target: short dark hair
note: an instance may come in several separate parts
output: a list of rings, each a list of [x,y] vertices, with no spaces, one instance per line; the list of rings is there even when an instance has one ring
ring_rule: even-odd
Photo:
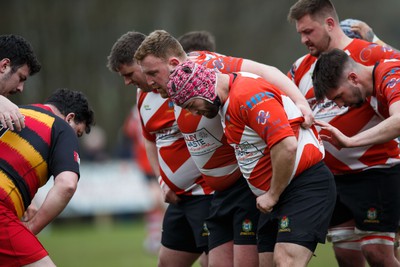
[[[10,34],[8,35],[0,35],[0,59],[8,58],[10,60],[10,64],[12,72],[14,72],[19,68],[26,64],[29,69],[29,74],[33,75],[41,70],[41,65],[36,56],[30,43],[22,37],[18,35]]]
[[[287,19],[291,22],[299,20],[304,16],[309,15],[315,19],[319,18],[323,18],[331,16],[337,21],[339,21],[337,13],[333,4],[330,0],[299,0],[290,8],[289,13]]]
[[[53,94],[48,97],[45,103],[54,105],[64,116],[68,115],[70,113],[74,113],[75,115],[74,121],[78,123],[84,122],[86,125],[85,131],[88,135],[91,129],[91,125],[94,125],[94,112],[90,107],[86,96],[82,92],[78,91],[73,91],[65,88],[61,88],[56,90]]]
[[[216,49],[216,45],[214,36],[209,32],[207,31],[191,31],[184,34],[178,38],[178,40],[182,46],[186,53],[188,53],[192,51],[209,51],[214,52]]]
[[[345,69],[348,65],[350,61],[350,57],[342,50],[338,49],[334,49],[331,51],[322,53],[316,63],[313,73],[312,78],[314,89],[315,96],[317,100],[322,100],[326,96],[327,92],[333,89],[337,89],[339,85],[340,80]]]
[[[129,31],[121,36],[114,44],[112,48],[109,56],[107,57],[108,61],[107,66],[110,71],[118,72],[121,65],[126,64],[132,64],[134,61],[134,55],[136,51],[140,45],[146,37],[143,33],[133,31]]]

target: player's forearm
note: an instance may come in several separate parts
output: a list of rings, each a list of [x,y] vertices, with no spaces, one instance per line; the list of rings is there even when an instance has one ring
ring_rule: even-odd
[[[396,138],[400,136],[400,115],[395,115],[388,118],[377,125],[350,138],[349,147],[354,147],[370,145],[375,144],[381,144],[387,142]]]
[[[273,147],[272,146],[271,153],[272,173],[271,186],[269,192],[274,198],[278,199],[289,183],[295,164],[296,155],[297,147],[297,141],[295,137],[287,137]]]
[[[54,186],[50,189],[44,201],[33,218],[28,222],[28,226],[33,233],[37,234],[63,211],[71,199],[74,194],[76,190],[76,183],[69,181],[61,181],[56,179]]]
[[[146,139],[145,140],[145,147],[147,156],[150,164],[156,177],[160,176],[159,162],[158,159],[158,151],[156,145],[157,144]]]

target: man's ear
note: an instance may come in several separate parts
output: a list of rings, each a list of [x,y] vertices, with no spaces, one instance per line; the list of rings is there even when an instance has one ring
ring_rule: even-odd
[[[75,116],[75,113],[70,113],[66,115],[65,120],[66,122],[70,123],[71,120],[74,120]]]
[[[357,85],[359,83],[358,76],[356,73],[352,72],[351,71],[348,75],[348,77],[347,77],[349,82],[353,85]]]
[[[4,73],[8,66],[11,67],[10,64],[10,59],[7,58],[3,58],[0,62],[0,73]]]
[[[330,31],[335,27],[336,23],[336,21],[331,17],[327,17],[329,18],[326,18],[325,22],[327,26],[328,31]]]
[[[178,58],[174,57],[173,57],[171,58],[170,58],[168,63],[170,63],[168,64],[174,68],[178,65],[181,63],[180,62]]]

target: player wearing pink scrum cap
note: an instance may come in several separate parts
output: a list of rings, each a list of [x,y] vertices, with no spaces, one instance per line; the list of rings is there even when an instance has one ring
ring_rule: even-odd
[[[185,141],[191,157],[200,171],[207,185],[215,190],[208,216],[204,226],[209,230],[208,243],[209,252],[208,256],[209,266],[243,266],[254,267],[259,266],[256,235],[257,224],[260,212],[256,209],[256,199],[239,169],[233,149],[228,143],[223,131],[220,118],[208,119],[206,117],[194,115],[178,106],[173,105],[173,114]],[[186,55],[182,47],[177,40],[165,31],[155,31],[144,40],[136,53],[143,60],[139,61],[143,71],[152,81],[148,81],[163,97],[167,97],[166,88],[171,69],[180,62],[186,60]],[[222,72],[231,71],[236,71],[243,67],[248,68],[253,65],[250,61],[223,55],[207,51],[197,51],[190,54],[189,58],[208,67],[217,68]],[[257,69],[268,71],[268,75],[280,76],[273,67]],[[292,84],[286,77],[281,75],[285,79],[279,79],[279,82]]]
[[[273,262],[279,266],[306,266],[319,242],[324,243],[335,200],[336,192],[332,174],[322,161],[324,154],[322,143],[314,127],[307,129],[300,127],[303,120],[300,111],[288,97],[284,95],[279,89],[257,75],[244,72],[240,73],[222,74],[189,61],[178,65],[169,77],[167,91],[172,101],[194,113],[213,118],[220,113],[225,135],[229,144],[235,149],[235,153],[240,169],[257,199],[257,207],[262,212],[258,225],[258,247],[260,258],[260,266],[268,266]]]
[[[200,98],[212,103],[216,100],[217,96],[215,92],[215,88],[216,76],[215,72],[210,69],[206,68],[197,68],[198,65],[191,61],[185,62],[186,66],[175,70],[176,77],[180,77],[176,81],[170,80],[168,84],[168,92],[169,96],[174,98],[177,105],[182,106],[191,98]],[[181,79],[181,77],[185,77],[187,79]]]

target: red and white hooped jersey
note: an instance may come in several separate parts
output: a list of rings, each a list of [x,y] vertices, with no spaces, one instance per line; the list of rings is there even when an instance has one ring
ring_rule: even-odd
[[[193,159],[209,185],[214,189],[219,191],[227,189],[241,177],[241,173],[237,163],[233,148],[227,142],[223,130],[220,116],[210,119],[203,116],[193,115],[188,111],[175,106],[175,117],[178,125],[185,139],[189,151]],[[202,65],[223,73],[240,71],[241,66],[243,59],[239,58],[231,57],[212,52],[204,51],[196,51],[188,54],[188,59]]]
[[[375,111],[368,101],[359,108],[352,108],[344,107],[340,108],[332,101],[325,99],[323,103],[316,103],[312,81],[312,75],[317,58],[308,54],[297,60],[293,65],[288,75],[299,88],[308,101],[316,119],[328,122],[348,136],[352,136],[357,134],[380,123],[382,119]],[[393,140],[384,144],[350,148],[339,148],[328,142],[324,142],[326,154],[324,159],[326,164],[335,175],[361,171],[371,168],[384,167],[389,167],[400,163],[399,150],[397,140]],[[358,39],[354,39],[344,50],[351,57],[357,62],[366,65],[374,65],[378,60],[387,59],[400,58],[400,54],[390,48],[386,48],[381,46]]]
[[[190,112],[175,105],[175,114],[177,122],[186,142],[190,154],[206,180],[207,184],[216,190],[222,191],[228,188],[242,176],[236,160],[234,149],[228,144],[222,128],[221,119],[219,115],[212,119],[199,115],[194,115]]]
[[[168,99],[164,99],[155,91],[147,93],[138,89],[137,98],[137,105],[141,119],[144,137],[149,140],[156,143],[161,176],[161,187],[165,182],[177,195],[205,195],[212,194],[213,190],[207,185],[199,170],[188,152],[184,138],[177,125],[174,114],[174,104]]]
[[[374,87],[373,94],[370,101],[377,113],[378,113],[385,119],[390,116],[389,111],[390,106],[394,103],[400,101],[400,60],[392,59],[394,60],[384,60],[379,62],[375,67],[373,72],[374,82]]]
[[[237,74],[236,78],[231,74],[229,97],[220,111],[225,133],[229,143],[235,150],[236,157],[241,170],[249,185],[255,195],[261,195],[269,190],[273,171],[270,156],[270,148],[277,143],[287,137],[296,136],[298,143],[295,164],[291,179],[322,160],[324,156],[324,149],[320,138],[314,126],[308,129],[301,128],[301,124],[304,120],[300,111],[289,97],[285,96],[281,91],[260,77],[253,74],[243,72]]]

